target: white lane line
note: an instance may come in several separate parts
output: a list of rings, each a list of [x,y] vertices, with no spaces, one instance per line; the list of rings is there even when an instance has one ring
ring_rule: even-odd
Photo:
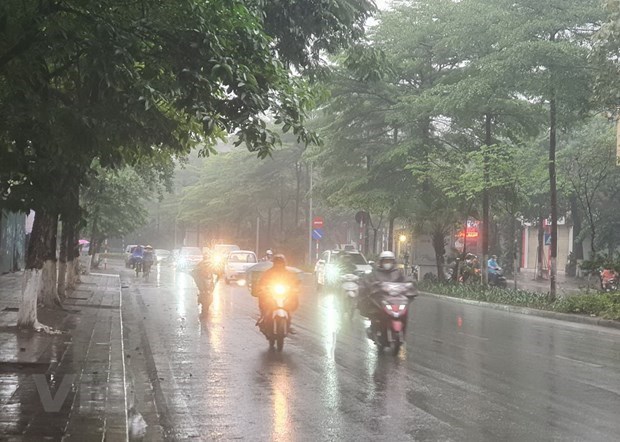
[[[597,368],[602,368],[605,366],[601,365],[592,363],[572,358],[563,356],[561,355],[555,355],[556,358],[573,362],[575,362],[589,366]]]
[[[458,332],[459,335],[462,335],[471,338],[487,341],[489,340],[489,338],[483,337],[478,336],[469,334],[462,332]]]

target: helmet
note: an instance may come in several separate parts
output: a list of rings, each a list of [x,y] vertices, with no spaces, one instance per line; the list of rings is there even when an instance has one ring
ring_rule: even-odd
[[[396,262],[396,258],[394,253],[390,251],[382,251],[379,257],[379,268],[386,270],[390,270],[395,267]]]
[[[284,269],[286,266],[286,260],[284,255],[280,254],[273,256],[273,268]]]
[[[269,248],[266,252],[266,255],[271,256],[269,255],[273,255],[273,251],[270,249]]]
[[[152,249],[154,248],[150,245],[148,245],[144,247],[146,248],[144,249]]]

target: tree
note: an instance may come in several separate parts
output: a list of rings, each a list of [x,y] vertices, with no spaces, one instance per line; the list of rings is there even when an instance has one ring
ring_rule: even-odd
[[[54,224],[63,205],[60,197],[70,187],[82,184],[94,158],[104,167],[120,167],[154,155],[186,152],[200,140],[207,153],[215,140],[227,132],[236,134],[237,141],[263,158],[278,141],[278,135],[266,125],[264,114],[271,113],[278,124],[306,143],[317,140],[304,126],[304,110],[312,101],[303,80],[290,72],[289,65],[302,70],[310,65],[310,57],[287,58],[287,54],[309,54],[323,47],[334,49],[356,37],[368,11],[369,3],[342,0],[337,7],[309,2],[306,9],[283,8],[271,2],[216,1],[207,3],[197,0],[178,3],[122,3],[111,1],[42,0],[25,2],[9,0],[0,5],[0,35],[0,190],[6,207],[37,211],[35,236],[46,235],[40,242],[37,237],[29,251],[23,306],[18,323],[23,326],[37,326],[36,303],[30,298],[40,285],[40,268],[56,254],[47,248],[53,244]],[[266,23],[286,18],[288,26],[270,27]],[[298,29],[295,39],[282,44],[279,39]],[[316,15],[330,20],[311,21],[306,18]],[[286,44],[287,51],[279,52],[276,46]]]
[[[607,121],[600,118],[595,118],[567,134],[567,147],[560,152],[559,157],[560,170],[569,192],[572,192],[575,196],[588,224],[588,229],[590,237],[590,258],[594,259],[597,254],[598,240],[597,236],[601,213],[602,202],[605,198],[603,190],[605,183],[612,178],[615,171],[615,132]]]
[[[542,102],[548,107],[549,142],[548,161],[550,195],[551,229],[550,286],[549,299],[556,299],[558,200],[556,163],[557,135],[558,126],[564,127],[587,112],[592,94],[593,77],[588,65],[589,41],[600,26],[603,16],[598,0],[552,0],[543,3],[533,0],[522,0],[517,2],[502,2],[509,13],[504,23],[507,37],[514,41],[501,56],[513,63],[515,70],[521,74],[523,80],[519,90],[530,99]]]

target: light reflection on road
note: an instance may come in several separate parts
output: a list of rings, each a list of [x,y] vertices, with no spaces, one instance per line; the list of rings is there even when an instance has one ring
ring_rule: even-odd
[[[291,434],[288,396],[292,393],[291,390],[288,368],[284,365],[277,365],[274,370],[272,383],[273,387],[272,398],[273,396],[273,428],[271,440],[277,441],[284,440],[291,440]]]

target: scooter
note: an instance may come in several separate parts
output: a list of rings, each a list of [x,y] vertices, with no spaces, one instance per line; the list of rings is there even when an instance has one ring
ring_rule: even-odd
[[[507,280],[501,267],[498,267],[494,276],[491,274],[488,275],[488,281],[490,286],[495,286],[501,288],[507,288]]]
[[[350,272],[349,274],[345,274],[341,277],[342,283],[342,289],[341,306],[343,315],[348,315],[350,320],[353,318],[357,304],[357,299],[359,292],[359,276]]]
[[[373,341],[381,351],[386,347],[390,347],[395,355],[399,353],[401,346],[405,342],[406,328],[410,303],[416,295],[414,286],[411,282],[406,283],[398,282],[381,282],[374,285],[370,296],[370,300],[374,306],[374,314],[370,316],[371,323],[367,330],[367,337]]]
[[[293,298],[295,289],[282,284],[276,284],[268,288],[268,299],[270,304],[266,314],[256,322],[260,330],[268,340],[270,349],[277,348],[278,351],[282,351],[285,337],[289,335],[289,327],[291,319],[291,313],[290,302]]]
[[[204,272],[197,266],[191,273],[198,289],[197,300],[198,304],[202,306],[202,314],[205,315],[208,311],[213,299],[213,292],[214,288],[213,275],[209,272]]]
[[[618,291],[618,276],[616,272],[608,269],[604,269],[600,272],[601,286],[602,290],[606,292]]]

